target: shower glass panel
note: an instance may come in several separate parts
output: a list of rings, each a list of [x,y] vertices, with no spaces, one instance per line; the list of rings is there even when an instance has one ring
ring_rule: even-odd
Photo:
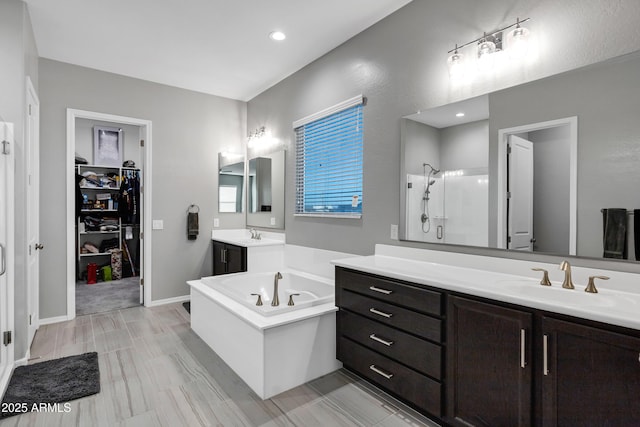
[[[426,183],[424,175],[407,174],[407,181],[411,186],[407,189],[406,208],[407,215],[406,230],[407,239],[411,240],[435,243],[446,243],[479,246],[488,244],[488,168],[475,168],[473,169],[442,171],[438,176],[429,178],[436,181],[429,188],[429,219],[431,223],[431,227],[423,227],[422,218],[424,211],[424,191]]]

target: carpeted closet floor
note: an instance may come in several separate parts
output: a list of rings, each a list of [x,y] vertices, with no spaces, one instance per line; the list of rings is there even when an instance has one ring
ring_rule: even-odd
[[[83,281],[76,282],[76,316],[98,313],[122,309],[132,307],[139,305],[139,291],[140,293],[139,277],[131,277],[123,279],[105,282],[101,282],[92,285],[88,285]]]

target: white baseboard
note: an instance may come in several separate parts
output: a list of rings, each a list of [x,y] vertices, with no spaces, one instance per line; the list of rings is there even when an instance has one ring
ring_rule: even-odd
[[[15,361],[14,364],[14,368],[21,366],[24,366],[28,364],[30,357],[30,349],[25,356],[25,357]]]
[[[42,319],[39,320],[39,326],[43,326],[45,325],[63,322],[69,320],[67,316],[66,315],[64,316],[60,316]]]
[[[186,295],[182,296],[164,299],[152,301],[148,302],[150,303],[145,303],[146,308],[147,307],[152,307],[164,305],[174,303],[189,301],[190,299],[190,295]]]

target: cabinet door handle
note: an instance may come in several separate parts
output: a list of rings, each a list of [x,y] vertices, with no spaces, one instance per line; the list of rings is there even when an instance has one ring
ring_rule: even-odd
[[[391,379],[393,376],[393,374],[384,372],[384,371],[372,364],[369,368],[373,371],[387,379]]]
[[[383,344],[387,346],[389,346],[393,345],[394,342],[392,341],[387,341],[383,339],[378,337],[374,334],[372,334],[368,337],[371,339],[378,342]]]
[[[548,362],[548,335],[544,334],[546,335],[543,335],[543,373],[544,377],[549,375]]]
[[[525,369],[526,365],[526,359],[525,355],[526,347],[526,333],[525,329],[521,329],[520,334],[520,367]]]
[[[0,276],[4,275],[6,271],[6,266],[5,247],[1,244],[0,243],[0,248],[2,251],[2,258],[1,256],[2,266],[0,272]]]
[[[380,288],[379,288],[375,286],[370,286],[369,289],[373,291],[387,295],[391,294],[393,291]]]
[[[221,262],[223,263],[227,263],[226,254],[227,254],[227,250],[225,249],[221,249]]]
[[[393,314],[380,311],[374,308],[370,308],[369,311],[374,314],[387,318],[391,318]]]

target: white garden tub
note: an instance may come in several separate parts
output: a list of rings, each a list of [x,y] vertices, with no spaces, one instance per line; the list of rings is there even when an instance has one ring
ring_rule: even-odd
[[[272,307],[273,280],[277,271],[266,273],[242,273],[209,277],[187,282],[191,289],[191,327],[263,400],[292,388],[339,369],[342,363],[335,359],[336,347],[336,324],[333,280],[293,270],[281,270],[282,277],[279,281],[279,294],[280,306]],[[261,293],[264,306],[255,306],[256,298],[250,293]],[[301,293],[294,297],[294,307],[286,305],[291,293]]]
[[[279,297],[280,305],[275,307],[270,305],[273,299],[274,283],[274,277],[276,273],[235,274],[223,276],[214,276],[202,278],[201,282],[253,310],[265,316],[270,316],[313,306],[335,302],[335,288],[332,280],[292,270],[282,270],[281,274],[283,279],[279,279]],[[260,294],[263,305],[256,305],[257,296],[251,294]],[[293,296],[294,306],[288,306],[289,297],[294,294],[300,294]]]

